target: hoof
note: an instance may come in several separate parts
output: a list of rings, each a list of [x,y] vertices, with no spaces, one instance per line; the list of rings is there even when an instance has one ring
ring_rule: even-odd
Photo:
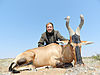
[[[64,63],[64,68],[74,67],[73,66],[73,64],[71,63]]]
[[[12,70],[12,73],[20,73],[20,71],[14,70]]]

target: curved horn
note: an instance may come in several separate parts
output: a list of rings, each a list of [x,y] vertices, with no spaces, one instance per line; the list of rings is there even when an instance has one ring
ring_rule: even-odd
[[[77,26],[76,33],[78,35],[80,35],[80,31],[84,23],[84,17],[81,13],[80,17],[81,21],[80,23],[78,28]]]
[[[76,33],[71,29],[73,28],[70,28],[69,24],[70,16],[67,16],[66,21],[66,26],[69,32],[70,36],[74,35]]]

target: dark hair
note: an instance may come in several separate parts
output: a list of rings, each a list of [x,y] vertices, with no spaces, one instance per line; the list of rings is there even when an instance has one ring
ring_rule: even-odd
[[[47,25],[51,24],[54,28],[53,23],[50,22],[46,24],[46,28],[47,26]]]

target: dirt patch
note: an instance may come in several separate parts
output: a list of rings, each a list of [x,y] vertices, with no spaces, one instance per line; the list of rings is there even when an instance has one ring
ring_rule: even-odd
[[[99,60],[95,60],[95,59],[88,57],[90,58],[83,58],[83,61],[85,64],[84,68],[83,66],[78,66],[71,68],[63,69],[65,68],[55,68],[43,69],[36,71],[23,71],[19,73],[15,74],[13,74],[9,72],[8,73],[8,68],[10,64],[13,60],[14,59],[0,59],[0,75],[100,75],[100,61]]]
[[[63,75],[66,71],[66,69],[55,68],[52,68],[48,69],[44,69],[33,72],[34,71],[25,71],[24,73],[24,71],[18,74],[10,74],[13,75]]]

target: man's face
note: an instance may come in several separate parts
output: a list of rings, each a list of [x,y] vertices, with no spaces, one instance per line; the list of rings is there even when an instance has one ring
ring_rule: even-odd
[[[50,34],[52,32],[53,28],[54,27],[50,24],[48,24],[46,28],[46,29]]]

